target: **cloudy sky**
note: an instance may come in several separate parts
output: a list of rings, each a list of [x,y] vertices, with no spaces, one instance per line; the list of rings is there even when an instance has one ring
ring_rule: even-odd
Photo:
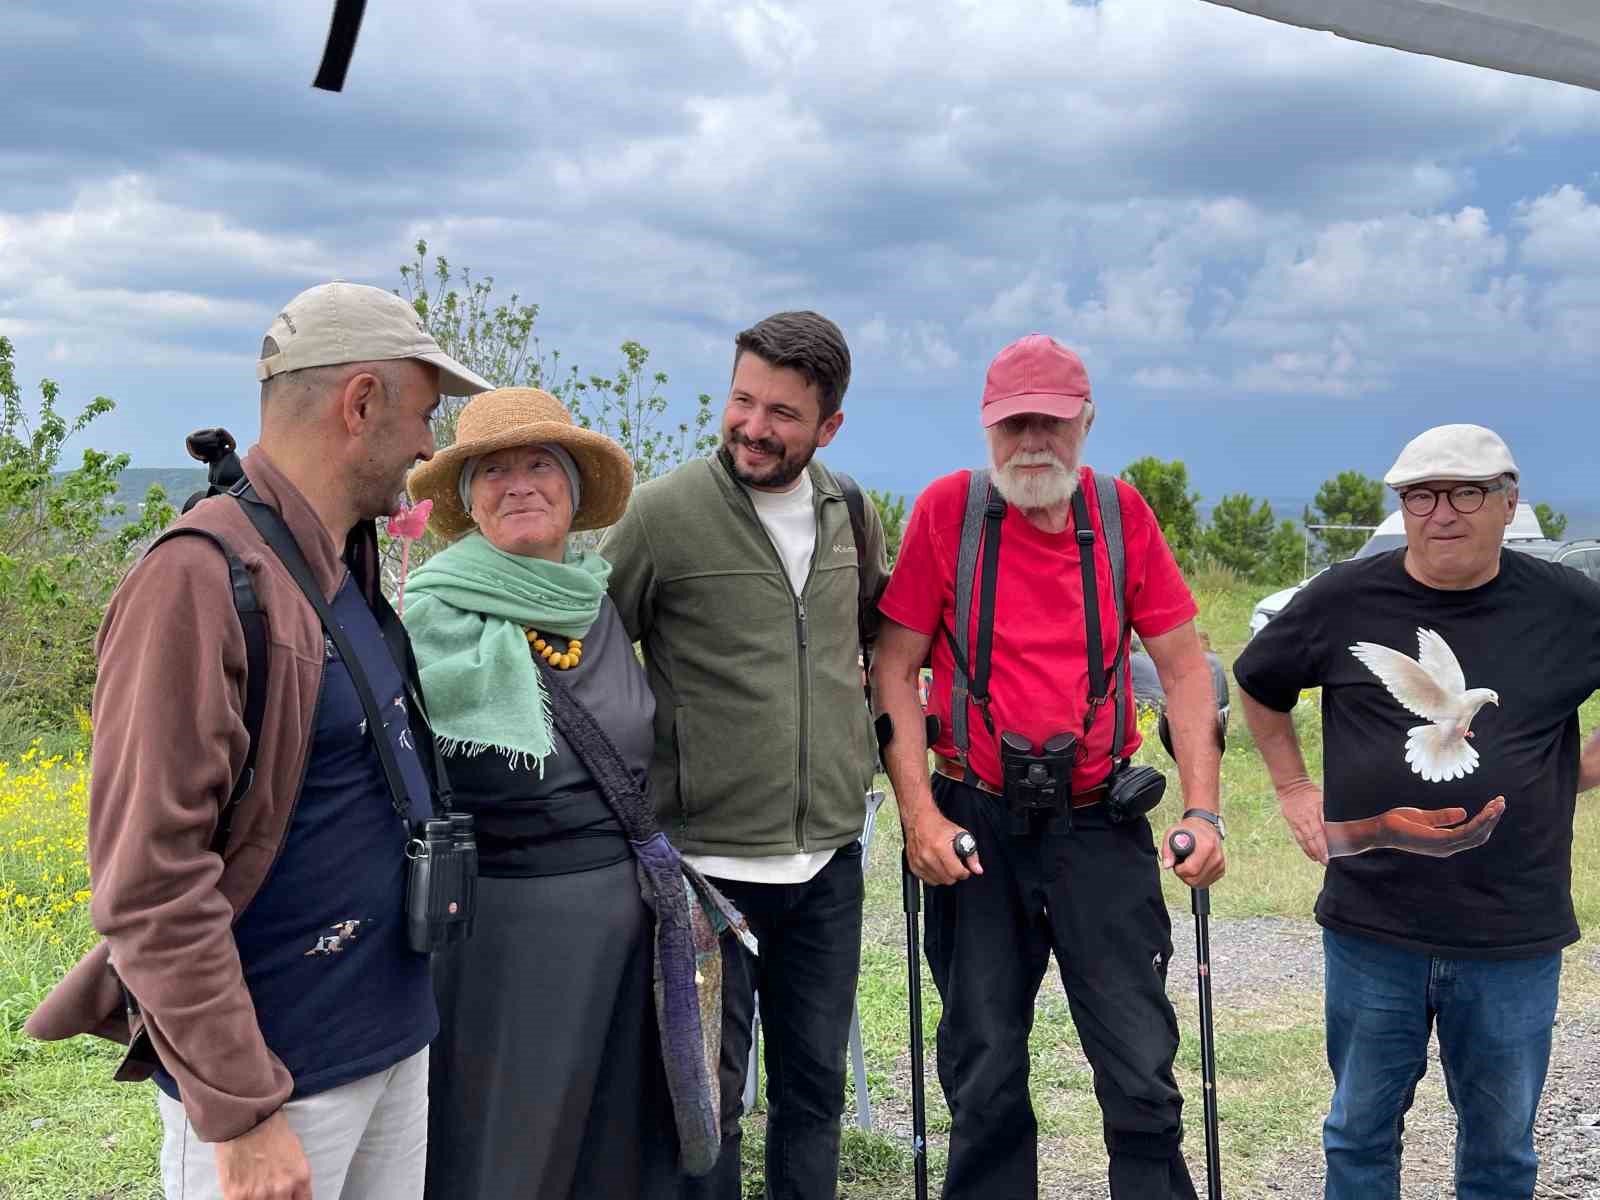
[[[336,276],[396,288],[415,239],[540,304],[542,341],[587,371],[614,367],[621,340],[643,341],[677,401],[725,393],[733,332],[774,309],[814,306],[844,326],[857,363],[844,428],[828,459],[871,484],[906,491],[982,455],[975,411],[987,360],[1013,337],[1043,329],[1084,353],[1101,410],[1088,457],[1113,471],[1142,453],[1185,458],[1201,492],[1298,497],[1341,468],[1381,474],[1405,438],[1442,420],[1480,420],[1504,432],[1524,467],[1527,498],[1594,510],[1600,318],[1600,94],[1279,27],[1199,0],[979,0],[851,1],[452,0],[371,6],[344,94],[312,91],[330,0],[230,0],[229,4],[0,1],[0,331],[16,342],[22,379],[57,378],[72,403],[103,393],[119,403],[92,439],[149,467],[181,464],[183,433],[207,423],[255,434],[254,356],[274,310],[301,288]]]

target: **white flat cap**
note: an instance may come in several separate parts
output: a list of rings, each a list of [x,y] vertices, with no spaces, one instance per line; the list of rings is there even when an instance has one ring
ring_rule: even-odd
[[[1493,431],[1475,424],[1446,424],[1427,429],[1406,445],[1384,478],[1384,483],[1394,489],[1429,480],[1490,481],[1506,473],[1517,476],[1519,472],[1506,443]]]
[[[434,338],[428,333],[414,308],[399,296],[375,287],[336,281],[308,289],[291,300],[274,320],[266,335],[278,350],[258,361],[257,375],[262,382],[276,375],[309,368],[357,362],[416,359],[440,369],[439,391],[447,395],[470,395],[491,390],[493,385],[443,352]]]

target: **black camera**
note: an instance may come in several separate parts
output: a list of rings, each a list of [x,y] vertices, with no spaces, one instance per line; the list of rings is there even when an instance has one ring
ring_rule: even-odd
[[[1167,780],[1162,772],[1150,766],[1129,766],[1124,763],[1107,779],[1106,819],[1113,823],[1124,823],[1145,815],[1159,805],[1163,797]]]
[[[1027,736],[1005,730],[1000,737],[1000,754],[1003,780],[1003,794],[1011,813],[1013,833],[1027,833],[1036,819],[1049,819],[1051,832],[1071,832],[1071,772],[1077,756],[1078,737],[1070,732],[1059,733],[1047,739],[1039,753]]]
[[[465,941],[472,933],[479,859],[471,815],[456,813],[424,822],[406,848],[409,861],[406,902],[407,938],[412,951],[426,955],[450,944]]]

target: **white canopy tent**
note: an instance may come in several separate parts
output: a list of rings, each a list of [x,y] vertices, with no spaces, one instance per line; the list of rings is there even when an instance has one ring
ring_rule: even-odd
[[[1600,0],[1209,0],[1240,11],[1361,41],[1600,90]]]

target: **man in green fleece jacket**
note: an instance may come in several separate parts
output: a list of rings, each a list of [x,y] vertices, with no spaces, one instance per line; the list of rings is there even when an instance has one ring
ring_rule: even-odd
[[[720,450],[641,487],[600,548],[613,566],[609,591],[630,634],[641,643],[656,705],[652,782],[658,814],[669,837],[745,914],[760,943],[759,957],[740,949],[725,953],[721,1083],[723,1143],[717,1167],[706,1178],[684,1180],[683,1196],[738,1200],[740,1192],[740,1117],[757,991],[766,1038],[767,1096],[766,1180],[768,1197],[814,1200],[835,1197],[848,1032],[859,965],[863,893],[860,841],[875,754],[859,655],[858,596],[876,599],[888,576],[882,528],[873,505],[864,505],[866,543],[859,557],[840,481],[812,456],[838,434],[850,371],[849,351],[838,327],[815,312],[776,313],[738,335]]]

